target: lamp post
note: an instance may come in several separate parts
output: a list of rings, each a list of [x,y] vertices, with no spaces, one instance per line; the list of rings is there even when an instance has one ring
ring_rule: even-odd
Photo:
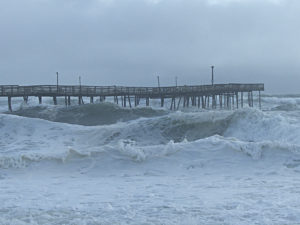
[[[57,84],[57,91],[58,93],[59,80],[58,76],[58,72],[56,72]]]
[[[212,85],[214,85],[214,66],[211,66],[212,72],[212,79],[211,82],[212,80]]]
[[[79,76],[79,92],[78,101],[79,105],[81,105],[83,101],[82,102],[81,89],[81,76]]]
[[[79,82],[80,94],[81,92],[81,76],[79,76]]]

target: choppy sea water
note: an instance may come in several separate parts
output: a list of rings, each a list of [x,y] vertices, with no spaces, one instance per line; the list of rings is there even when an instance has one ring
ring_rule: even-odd
[[[235,110],[203,110],[196,108],[182,109],[176,112],[155,107],[121,108],[111,103],[76,105],[67,108],[62,104],[54,107],[51,101],[45,99],[44,104],[39,105],[33,97],[26,106],[21,100],[14,100],[14,113],[8,113],[6,99],[0,99],[0,224],[189,224],[292,224],[300,224],[300,95],[289,96],[269,95],[263,97],[263,109],[247,108]]]

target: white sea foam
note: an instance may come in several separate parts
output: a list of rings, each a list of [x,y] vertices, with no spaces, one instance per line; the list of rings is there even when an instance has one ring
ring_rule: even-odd
[[[299,140],[300,124],[296,107],[293,113],[277,110],[242,109],[234,111],[200,111],[196,110],[173,112],[160,112],[150,108],[120,112],[109,104],[98,106],[86,106],[80,110],[80,117],[85,119],[95,110],[117,110],[112,121],[101,125],[95,124],[79,125],[69,120],[54,122],[58,118],[63,118],[61,113],[72,113],[64,110],[59,106],[43,106],[43,110],[37,109],[37,105],[25,106],[19,111],[19,115],[0,114],[0,206],[0,224],[296,224],[300,219],[300,204],[297,200],[300,186],[300,144]],[[128,118],[116,120],[118,116]],[[276,105],[272,102],[268,102],[271,107]],[[37,114],[34,110],[40,110]]]

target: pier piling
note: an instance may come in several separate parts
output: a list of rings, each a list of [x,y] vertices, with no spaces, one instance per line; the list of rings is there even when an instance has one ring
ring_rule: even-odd
[[[12,111],[12,107],[11,100],[11,96],[8,96],[8,108],[11,113]]]

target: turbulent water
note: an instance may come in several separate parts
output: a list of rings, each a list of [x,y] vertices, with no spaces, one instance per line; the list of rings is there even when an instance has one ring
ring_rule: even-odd
[[[195,108],[186,109],[175,112],[159,108],[140,107],[133,109],[125,109],[111,103],[88,104],[66,108],[63,104],[54,107],[50,101],[39,106],[33,97],[26,106],[20,99],[13,103],[14,113],[8,113],[5,98],[0,101],[0,203],[0,224],[192,224],[300,224],[300,96],[267,96],[263,97],[263,110],[247,108],[229,111],[225,110],[202,110]]]

